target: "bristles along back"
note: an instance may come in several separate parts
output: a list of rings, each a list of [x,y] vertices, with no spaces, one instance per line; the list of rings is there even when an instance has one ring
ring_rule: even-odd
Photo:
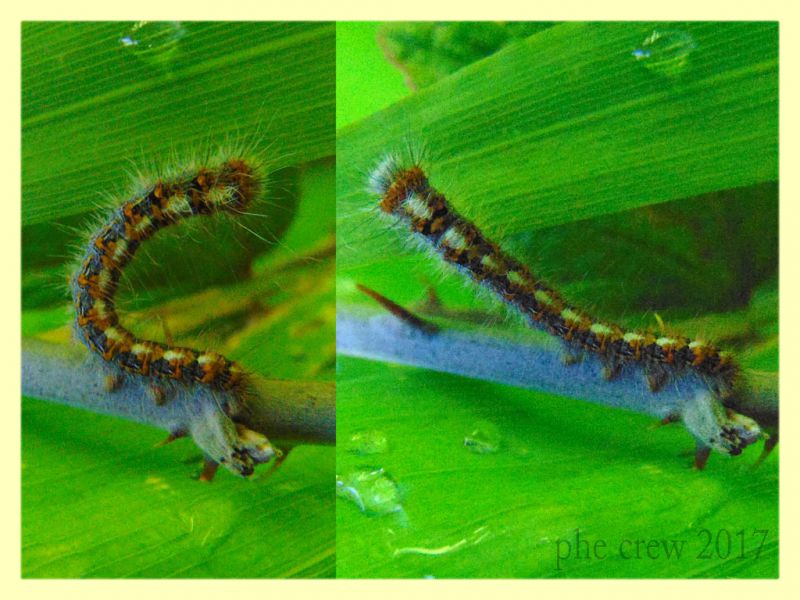
[[[215,166],[207,166],[170,178],[159,180],[117,207],[91,239],[71,283],[73,301],[76,311],[76,332],[82,342],[101,357],[127,372],[184,382],[197,382],[222,390],[233,390],[242,383],[243,374],[239,365],[214,352],[202,352],[186,348],[168,346],[158,342],[138,339],[120,323],[114,299],[123,270],[133,257],[140,245],[160,230],[195,215],[208,215],[219,212],[240,212],[260,193],[261,179],[255,168],[247,161],[238,158],[225,160]]]
[[[383,212],[399,217],[410,226],[411,231],[421,237],[448,262],[491,291],[522,314],[531,325],[563,339],[574,347],[600,355],[606,367],[605,376],[613,378],[626,363],[641,363],[651,391],[658,391],[671,375],[686,371],[694,371],[712,382],[722,396],[731,392],[739,369],[730,355],[707,343],[678,336],[659,336],[649,332],[627,331],[615,324],[595,319],[569,303],[554,289],[534,276],[526,266],[504,252],[498,245],[486,238],[478,228],[455,211],[442,194],[432,187],[420,166],[401,167],[392,155],[380,163],[370,178],[370,186],[380,197],[380,207]]]

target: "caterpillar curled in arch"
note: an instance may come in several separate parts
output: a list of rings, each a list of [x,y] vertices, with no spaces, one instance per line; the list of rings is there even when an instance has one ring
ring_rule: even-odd
[[[747,446],[763,437],[759,426],[755,421],[724,406],[724,400],[735,394],[742,378],[741,369],[731,355],[708,343],[679,336],[661,336],[648,332],[626,330],[615,324],[596,319],[571,304],[547,283],[535,277],[528,268],[484,235],[479,228],[456,212],[443,195],[431,186],[425,173],[417,161],[406,164],[396,155],[387,155],[373,170],[368,179],[369,190],[378,196],[380,210],[404,223],[415,236],[440,255],[443,260],[489,290],[523,316],[529,325],[562,339],[570,352],[591,353],[598,356],[603,366],[602,376],[614,380],[624,369],[637,368],[641,370],[651,393],[656,394],[671,379],[693,377],[706,392],[697,395],[698,400],[688,399],[680,414],[669,416],[681,419],[698,442],[698,467],[705,463],[709,447],[729,455],[738,455]]]
[[[123,271],[133,258],[140,246],[161,230],[191,217],[219,213],[242,213],[262,191],[263,177],[257,164],[245,158],[221,156],[200,166],[190,166],[141,187],[118,206],[92,235],[71,281],[72,297],[76,313],[75,322],[76,337],[111,367],[133,377],[145,377],[168,386],[202,386],[224,398],[244,401],[247,384],[246,375],[240,365],[213,351],[201,351],[138,338],[121,323],[115,304],[115,297]],[[275,454],[266,437],[232,423],[224,416],[223,451],[219,451],[218,437],[207,445],[194,434],[195,441],[217,462],[242,475],[251,475],[255,463],[264,462]],[[164,387],[153,386],[156,403],[163,403]],[[206,445],[213,446],[215,453],[209,453]],[[173,432],[172,438],[185,434]]]

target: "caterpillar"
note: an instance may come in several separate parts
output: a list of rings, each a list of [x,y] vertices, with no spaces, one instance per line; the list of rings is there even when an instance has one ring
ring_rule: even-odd
[[[759,425],[752,419],[718,403],[732,397],[741,384],[742,370],[731,354],[707,342],[674,335],[658,335],[651,332],[625,329],[616,324],[594,318],[569,302],[549,284],[533,275],[528,267],[508,254],[497,244],[486,237],[478,227],[455,211],[444,195],[430,185],[427,175],[416,160],[406,167],[397,155],[391,154],[383,158],[368,177],[368,189],[379,198],[379,210],[405,224],[413,235],[439,254],[444,261],[487,289],[523,316],[528,324],[563,340],[570,355],[592,353],[598,356],[603,366],[602,375],[608,381],[618,376],[623,369],[635,366],[641,369],[651,393],[656,394],[672,378],[693,376],[712,391],[715,402],[702,408],[688,407],[680,417],[698,441],[698,454],[710,447],[729,455],[739,455],[745,447],[762,437]]]
[[[199,385],[220,393],[220,397],[242,400],[246,392],[246,375],[239,364],[213,351],[200,351],[139,338],[121,323],[115,304],[115,297],[123,271],[143,244],[161,230],[191,217],[221,213],[241,214],[262,191],[263,177],[258,166],[245,158],[220,156],[199,166],[190,166],[148,184],[144,184],[117,207],[91,236],[83,251],[78,269],[71,278],[71,290],[75,313],[74,327],[77,338],[112,369],[134,377],[144,377],[168,385],[190,386]],[[245,439],[244,447],[233,447],[228,457],[215,458],[242,475],[252,474],[253,454],[267,459],[274,454],[266,438],[237,425],[239,441]],[[164,402],[165,386],[153,385],[157,405]]]

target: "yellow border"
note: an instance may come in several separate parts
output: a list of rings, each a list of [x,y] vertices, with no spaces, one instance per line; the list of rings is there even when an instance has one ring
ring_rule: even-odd
[[[389,599],[449,594],[462,599],[485,597],[489,594],[532,598],[536,595],[602,598],[716,597],[783,598],[797,592],[800,557],[794,540],[798,532],[798,446],[796,439],[800,369],[796,368],[800,354],[791,341],[798,339],[798,269],[800,218],[797,139],[798,127],[798,19],[791,1],[764,0],[744,6],[727,1],[672,0],[658,3],[616,0],[603,2],[495,0],[488,2],[409,0],[399,3],[380,3],[373,0],[352,0],[337,5],[319,0],[277,4],[268,2],[197,4],[144,1],[114,5],[82,0],[61,3],[29,1],[8,3],[1,20],[4,67],[3,146],[6,219],[2,223],[0,256],[4,256],[3,275],[9,281],[20,282],[20,21],[25,20],[173,19],[178,18],[257,20],[488,19],[539,20],[780,20],[781,66],[780,98],[781,146],[781,231],[781,362],[782,436],[781,453],[780,580],[707,580],[703,581],[637,580],[548,581],[536,580],[410,581],[404,580],[262,581],[69,581],[20,579],[20,498],[19,494],[20,436],[19,426],[20,352],[20,292],[7,289],[3,297],[2,354],[0,380],[5,383],[2,444],[6,483],[3,497],[2,560],[2,586],[5,597],[92,598],[113,595],[115,599],[173,597],[178,594],[193,598],[208,598],[247,593],[275,598],[325,596],[353,598],[354,593]]]

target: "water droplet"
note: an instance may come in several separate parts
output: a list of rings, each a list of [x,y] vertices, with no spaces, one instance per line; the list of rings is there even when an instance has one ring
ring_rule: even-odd
[[[473,427],[471,433],[464,438],[464,445],[467,449],[476,454],[488,454],[497,452],[499,450],[501,439],[500,431],[496,425],[490,422],[484,421],[479,421]]]
[[[359,455],[372,455],[385,453],[388,449],[388,440],[386,436],[382,431],[374,430],[369,430],[365,431],[359,431],[352,434],[350,438],[351,447],[350,451]]]
[[[184,26],[178,21],[139,21],[120,37],[119,42],[124,48],[138,58],[151,65],[166,68],[171,64],[179,48],[179,43],[186,33]]]
[[[655,73],[672,78],[677,78],[684,72],[689,61],[689,56],[696,49],[697,44],[691,35],[682,31],[662,31],[654,30],[642,43],[640,47],[633,51],[632,55],[647,68]]]
[[[371,515],[383,515],[402,511],[401,496],[399,488],[395,481],[387,474],[383,468],[367,468],[355,470],[343,476],[336,475],[336,494],[355,503],[363,513]]]

